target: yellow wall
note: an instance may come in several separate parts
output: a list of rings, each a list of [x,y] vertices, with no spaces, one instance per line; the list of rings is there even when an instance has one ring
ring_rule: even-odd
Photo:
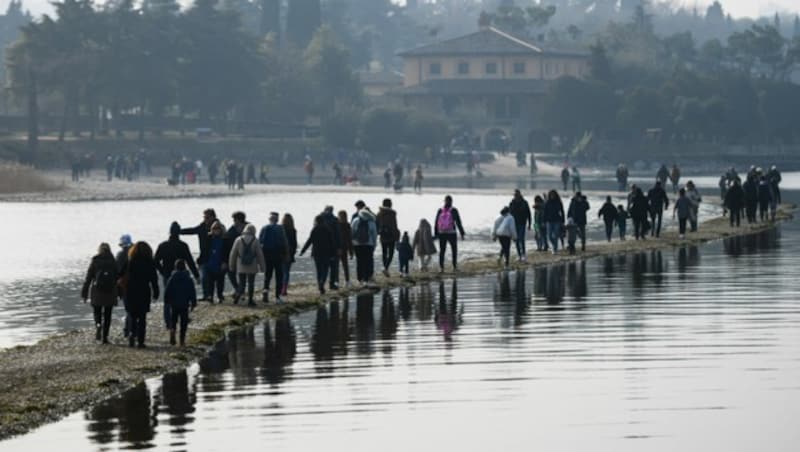
[[[588,59],[579,57],[538,57],[534,56],[516,57],[506,57],[476,56],[467,58],[455,57],[409,57],[404,59],[404,85],[408,87],[417,85],[427,80],[436,79],[553,79],[566,75],[581,77],[588,75]],[[515,62],[525,62],[525,74],[514,74],[513,70]],[[485,67],[488,62],[497,62],[497,74],[486,74]],[[439,63],[441,67],[441,75],[430,75],[430,67],[431,63]],[[462,62],[469,63],[469,74],[458,74],[458,65]]]

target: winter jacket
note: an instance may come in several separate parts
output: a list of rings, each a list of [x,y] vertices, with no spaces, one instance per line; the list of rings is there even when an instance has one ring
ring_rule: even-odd
[[[116,306],[118,295],[117,285],[118,273],[116,260],[112,254],[108,253],[94,256],[87,271],[81,293],[83,299],[90,299],[92,306]],[[109,290],[105,291],[98,288],[97,283],[98,276],[105,271],[110,272],[110,279],[113,283]]]
[[[354,252],[352,240],[352,236],[351,227],[349,223],[345,222],[339,222],[338,225],[339,226],[340,242],[342,246],[342,256],[353,256]]]
[[[240,227],[235,224],[230,227],[224,234],[225,244],[225,256],[229,256],[233,247],[235,240],[242,234],[249,223],[246,223]]]
[[[290,262],[294,262],[298,247],[297,237],[297,233],[296,229],[286,229],[284,226],[284,231],[286,235],[288,246],[288,257]]]
[[[414,258],[414,253],[413,248],[410,243],[406,242],[399,242],[396,247],[398,254],[398,258],[400,262],[408,262]]]
[[[758,196],[758,188],[756,184],[753,180],[749,179],[742,186],[744,193],[745,197],[745,201],[753,203],[757,202]]]
[[[395,210],[381,206],[376,218],[376,224],[381,243],[394,243],[399,241],[400,235],[397,224],[397,215]]]
[[[439,220],[444,208],[438,209],[435,219],[434,226],[434,237],[438,237],[440,233],[441,234],[447,233],[448,234],[455,234],[457,230],[463,238],[465,234],[459,212],[455,207],[449,207],[450,211],[453,221],[453,227],[448,230],[439,230]]]
[[[151,300],[159,298],[159,291],[158,276],[154,261],[142,259],[129,260],[126,273],[128,278],[126,296],[128,311],[134,313],[144,313],[149,312]]]
[[[649,210],[649,203],[647,197],[640,193],[636,193],[633,197],[631,201],[631,205],[629,209],[629,213],[630,217],[636,220],[643,220],[647,218]]]
[[[174,269],[175,262],[179,259],[185,260],[195,278],[199,278],[199,273],[187,244],[179,239],[179,236],[171,236],[168,240],[161,243],[157,248],[154,259],[157,269],[163,278],[170,277]]]
[[[660,212],[668,208],[669,204],[669,200],[665,190],[661,187],[652,187],[648,192],[647,196],[649,204],[650,211],[655,213]]]
[[[514,218],[511,214],[500,215],[495,221],[492,231],[492,235],[493,241],[499,237],[509,237],[515,241],[517,237],[516,226]]]
[[[313,245],[312,252],[313,257],[322,259],[335,257],[336,252],[333,234],[329,228],[324,224],[314,226],[308,239],[302,249],[301,254],[305,253],[306,250]]]
[[[170,277],[166,284],[164,291],[164,303],[170,305],[174,311],[181,311],[196,307],[197,301],[195,286],[193,281],[187,271],[175,271]]]
[[[565,222],[564,210],[563,205],[560,199],[548,199],[545,203],[544,207],[543,216],[543,221],[546,223],[555,223],[564,224]]]
[[[675,204],[674,209],[677,213],[677,216],[682,219],[690,218],[692,214],[692,204],[688,197],[684,196],[685,197],[679,197]]]
[[[279,224],[269,224],[262,227],[259,235],[258,240],[262,249],[262,255],[264,259],[277,260],[285,260],[289,251],[289,243],[283,226]]]
[[[334,215],[329,212],[327,213],[323,213],[322,217],[326,225],[331,232],[332,233],[334,249],[337,255],[340,250],[341,251],[343,247],[341,241],[341,233],[338,218]]]
[[[193,228],[185,228],[180,230],[180,235],[197,235],[200,249],[200,254],[197,260],[197,264],[202,265],[206,263],[209,257],[211,241],[211,237],[209,234],[211,226],[202,221],[199,225]]]
[[[618,215],[618,211],[614,204],[607,201],[601,208],[598,213],[598,217],[602,217],[605,224],[606,223],[611,223],[615,221]]]
[[[741,209],[744,205],[744,201],[745,195],[744,191],[740,185],[734,185],[726,192],[724,203],[727,208],[733,211],[737,211]]]
[[[228,259],[225,253],[225,239],[221,236],[216,237],[211,237],[207,260],[204,264],[208,272],[217,273],[223,272],[228,263]]]
[[[425,220],[423,220],[414,235],[412,242],[412,246],[415,253],[419,256],[428,256],[436,254],[437,250],[433,238],[433,234],[429,223]]]
[[[128,261],[128,255],[131,247],[129,246],[121,249],[116,255],[115,259],[117,266],[117,270],[119,274],[122,274],[126,269]]]
[[[761,203],[768,203],[772,201],[773,197],[772,189],[768,182],[764,180],[758,183],[758,201]]]
[[[570,203],[568,210],[567,217],[572,218],[576,225],[583,226],[587,225],[587,213],[590,208],[589,202],[582,198],[581,199],[573,198]]]
[[[523,197],[515,198],[510,202],[509,206],[510,212],[514,219],[517,226],[524,226],[531,227],[532,219],[531,210],[528,202]]]
[[[260,242],[256,239],[254,235],[245,233],[239,236],[234,243],[228,259],[228,266],[231,272],[242,274],[257,274],[265,270],[265,257]],[[242,262],[242,256],[248,248],[254,252],[255,257],[249,265]]]
[[[351,223],[351,232],[353,240],[352,242],[354,246],[368,246],[375,247],[377,242],[377,233],[376,218],[372,213],[365,209],[361,209]],[[363,222],[368,222],[369,238],[367,243],[358,243],[358,227]]]

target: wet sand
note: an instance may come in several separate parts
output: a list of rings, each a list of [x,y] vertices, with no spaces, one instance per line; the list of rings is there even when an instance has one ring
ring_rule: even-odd
[[[186,367],[206,354],[210,346],[222,338],[228,330],[255,323],[265,318],[292,314],[318,306],[332,300],[349,296],[359,290],[375,290],[430,281],[497,272],[502,270],[495,256],[462,262],[458,273],[415,273],[409,278],[377,276],[374,288],[344,290],[319,297],[313,284],[303,284],[293,287],[285,305],[278,306],[261,304],[257,307],[233,305],[228,301],[222,305],[200,304],[193,314],[185,349],[168,345],[168,335],[161,321],[161,303],[154,304],[149,319],[147,349],[130,349],[121,334],[121,325],[112,325],[111,345],[101,345],[95,342],[92,329],[77,330],[51,337],[31,346],[22,346],[0,351],[0,439],[23,433],[124,391],[146,379]],[[572,255],[531,252],[528,263],[514,263],[514,268],[535,267],[597,257],[699,244],[728,237],[752,234],[775,227],[777,223],[767,223],[730,228],[727,218],[720,217],[703,222],[698,233],[689,234],[686,239],[679,239],[675,231],[664,232],[660,239],[605,243],[590,243],[585,251]],[[781,206],[776,222],[792,220],[793,206]],[[87,306],[87,316],[92,315]]]

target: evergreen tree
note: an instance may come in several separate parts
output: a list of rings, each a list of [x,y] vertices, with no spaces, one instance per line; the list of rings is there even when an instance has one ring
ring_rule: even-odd
[[[304,49],[308,44],[321,24],[321,11],[320,0],[289,0],[288,6],[287,17],[286,36],[289,42],[298,48]]]

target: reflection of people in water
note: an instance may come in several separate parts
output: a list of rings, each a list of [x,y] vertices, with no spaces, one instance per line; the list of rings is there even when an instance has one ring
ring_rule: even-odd
[[[409,287],[401,287],[399,290],[399,306],[400,316],[404,321],[408,321],[411,316],[412,306],[410,302],[409,291]]]
[[[391,340],[394,339],[398,328],[397,316],[395,310],[394,301],[389,290],[384,290],[382,298],[380,324],[380,335],[385,344],[391,344]],[[391,351],[391,345],[386,345],[384,349],[385,352]]]
[[[264,327],[264,361],[262,369],[262,375],[266,382],[273,385],[283,382],[285,378],[286,369],[293,361],[296,351],[296,338],[293,326],[289,316],[284,315],[275,321],[274,330],[274,339],[270,334],[269,322],[265,322]]]
[[[89,431],[93,433],[92,440],[100,444],[109,444],[117,440],[123,448],[141,448],[148,444],[155,436],[154,422],[151,410],[151,395],[146,385],[143,383],[119,396],[93,408],[88,412],[87,417],[92,421],[88,426]],[[118,437],[114,438],[114,433],[118,431]]]
[[[555,305],[559,304],[563,301],[565,294],[565,265],[556,265],[552,266],[539,268],[534,270],[535,274],[535,293],[546,300],[548,304]]]
[[[582,300],[587,294],[586,263],[583,259],[579,262],[572,262],[568,264],[567,273],[567,286],[571,289],[572,297],[577,301]]]
[[[162,378],[161,399],[165,407],[165,412],[170,414],[169,425],[174,426],[184,426],[192,422],[194,418],[186,415],[195,412],[196,395],[195,388],[189,388],[189,379],[187,371],[184,370],[179,372],[164,375]],[[176,433],[180,437],[181,433]]]
[[[356,323],[355,328],[357,344],[356,349],[359,354],[369,355],[373,352],[372,347],[375,337],[374,304],[374,294],[371,292],[367,293],[362,293],[356,296]]]
[[[434,319],[438,329],[442,331],[446,341],[451,341],[453,332],[457,329],[461,322],[461,315],[460,308],[457,301],[457,283],[454,278],[451,283],[451,299],[449,304],[445,293],[445,285],[444,281],[439,281],[439,302]]]
[[[416,307],[417,319],[421,321],[427,321],[431,319],[433,315],[433,309],[434,297],[431,285],[430,283],[424,283],[419,285],[416,294]]]

